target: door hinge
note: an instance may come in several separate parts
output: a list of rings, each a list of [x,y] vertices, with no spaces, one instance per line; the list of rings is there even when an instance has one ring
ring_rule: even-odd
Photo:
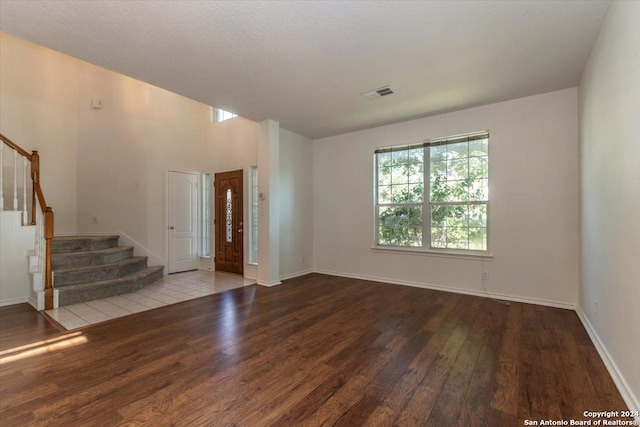
[[[213,222],[214,226],[216,224],[216,220],[214,218]]]
[[[216,257],[214,257],[213,260],[214,264],[216,261]]]

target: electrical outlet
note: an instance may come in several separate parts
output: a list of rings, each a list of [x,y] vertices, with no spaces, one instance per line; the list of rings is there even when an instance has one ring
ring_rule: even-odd
[[[99,222],[98,217],[94,216],[92,217],[91,217],[93,225],[94,224],[98,224]]]
[[[489,280],[489,272],[487,271],[482,271],[482,280],[487,281],[485,280]]]
[[[303,265],[304,263],[305,265],[305,258],[303,255],[301,259]]]
[[[597,318],[599,315],[599,305],[598,300],[595,300],[594,298],[593,303],[594,310],[594,314]]]

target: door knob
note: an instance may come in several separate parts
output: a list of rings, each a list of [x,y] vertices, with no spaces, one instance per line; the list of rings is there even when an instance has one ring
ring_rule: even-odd
[[[238,233],[242,233],[243,231],[243,229],[239,229],[238,232]]]
[[[173,226],[169,226],[169,229],[172,230],[176,227]]]

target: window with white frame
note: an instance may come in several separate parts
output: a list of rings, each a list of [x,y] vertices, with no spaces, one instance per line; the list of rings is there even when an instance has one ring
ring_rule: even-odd
[[[220,122],[237,117],[237,115],[228,111],[227,111],[220,109],[214,109],[215,111],[215,122]]]
[[[250,263],[258,263],[258,205],[259,201],[258,192],[258,166],[252,166],[250,170],[250,180],[251,184],[250,199],[251,212],[250,217],[251,224],[250,229]]]
[[[488,169],[488,155],[489,135],[487,131],[430,140],[414,145],[384,148],[375,150],[375,160],[376,246],[381,247],[394,247],[433,250],[447,252],[462,252],[475,253],[488,251],[488,218],[489,214]]]
[[[202,189],[203,189],[202,198],[203,201],[202,206],[202,240],[201,256],[205,258],[211,258],[211,234],[212,230],[211,217],[211,176],[208,172],[202,175],[203,182]]]

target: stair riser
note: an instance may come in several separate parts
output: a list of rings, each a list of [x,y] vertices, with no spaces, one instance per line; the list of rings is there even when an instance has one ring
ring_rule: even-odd
[[[76,240],[57,240],[54,238],[52,242],[52,253],[55,254],[73,252],[78,252],[96,250],[118,247],[118,240],[117,236],[112,238],[107,238],[98,240],[92,239],[82,239],[80,238]]]
[[[84,267],[89,266],[94,266],[106,264],[130,258],[133,256],[133,249],[124,250],[107,254],[92,253],[74,254],[60,254],[52,256],[52,266],[53,270]]]
[[[147,257],[133,257],[133,246],[118,246],[119,235],[84,235],[55,237],[52,243],[52,268],[54,272],[54,286],[58,292],[60,306],[75,304],[134,292],[163,277],[163,267],[147,267]]]
[[[58,287],[75,284],[99,281],[117,278],[146,268],[146,259],[142,259],[134,263],[127,264],[123,266],[113,267],[105,266],[95,270],[88,271],[61,273],[56,273],[55,278],[55,286]]]
[[[127,282],[101,287],[97,287],[86,290],[76,291],[70,288],[65,289],[64,287],[59,289],[59,306],[63,306],[80,303],[97,299],[101,299],[128,293],[135,292],[136,288],[132,280]]]
[[[162,268],[151,267],[148,272],[140,273],[137,278],[129,280],[121,280],[116,283],[112,283],[88,287],[84,287],[80,289],[72,286],[58,288],[59,294],[59,305],[61,306],[74,304],[128,293],[134,292],[155,281],[163,277],[163,272]]]
[[[160,270],[149,275],[143,278],[142,278],[135,283],[136,291],[139,290],[153,282],[162,278],[163,276],[163,271],[161,268]]]

